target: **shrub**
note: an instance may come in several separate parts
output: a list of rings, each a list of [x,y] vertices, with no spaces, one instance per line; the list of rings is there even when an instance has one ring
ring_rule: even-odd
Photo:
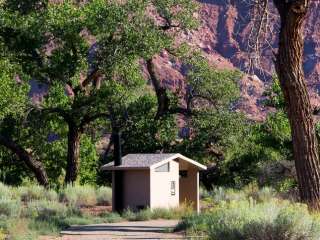
[[[239,240],[249,239],[260,240],[278,239],[285,240],[315,240],[320,238],[320,225],[314,216],[310,215],[305,205],[299,204],[292,204],[287,201],[271,200],[269,202],[257,203],[252,199],[249,201],[243,201],[237,202],[233,201],[229,203],[221,203],[213,209],[203,214],[185,217],[178,227],[186,230],[191,234],[203,234],[214,240],[218,239]]]
[[[29,228],[30,220],[21,218],[23,219],[11,219],[7,221],[7,227],[8,239],[17,240],[32,240],[37,239],[37,233],[33,231]]]
[[[65,218],[59,218],[55,217],[49,220],[48,218],[46,222],[42,219],[31,219],[29,222],[28,228],[32,231],[35,232],[40,235],[58,235],[62,229],[63,229],[69,226],[69,225],[65,223]]]
[[[185,216],[190,215],[194,212],[193,206],[187,203],[184,203],[179,206],[180,207],[166,209],[164,208],[157,208],[152,210],[152,219],[180,219]]]
[[[170,208],[170,210],[168,209],[161,208],[157,208],[152,210],[152,219],[173,219],[175,218],[174,213]]]
[[[13,199],[14,197],[14,193],[13,189],[8,186],[7,186],[0,182],[0,198],[2,199],[6,198],[7,199]]]
[[[21,204],[19,201],[15,200],[14,200],[3,198],[4,199],[0,199],[0,216],[3,215],[9,217],[15,217],[19,216],[21,209]]]
[[[105,222],[109,223],[113,223],[122,221],[124,219],[117,213],[109,213],[103,216],[105,217],[103,218]]]
[[[122,216],[123,218],[128,220],[129,221],[144,221],[152,219],[153,213],[149,208],[145,209],[135,212],[128,208],[122,214]]]
[[[151,219],[153,214],[151,210],[148,208],[146,209],[144,209],[136,213],[134,221],[146,221]]]
[[[23,216],[26,217],[34,218],[42,220],[49,220],[56,217],[59,218],[63,218],[67,216],[68,210],[66,206],[58,202],[43,200],[38,200],[40,201],[35,201],[29,202],[26,208],[23,213]]]
[[[56,191],[52,189],[48,190],[47,189],[44,193],[44,199],[50,201],[58,201],[58,195]]]
[[[276,192],[273,188],[267,187],[263,187],[263,188],[259,190],[256,194],[256,195],[252,196],[258,201],[261,202],[265,202],[270,201],[275,198],[276,198]]]
[[[100,205],[112,205],[112,189],[109,187],[99,187],[97,190],[96,197],[97,195],[97,204]]]
[[[6,239],[6,235],[3,229],[0,228],[0,240],[5,240]]]
[[[35,200],[38,200],[45,199],[45,191],[46,191],[42,186],[36,185],[32,185],[28,186],[24,186],[18,187],[17,192],[20,197],[21,201],[27,202]]]
[[[124,211],[123,210],[122,216],[123,218],[129,221],[135,221],[136,217],[136,214],[129,208],[127,209]]]
[[[94,187],[88,185],[80,186],[75,186],[69,185],[62,189],[62,190],[59,195],[60,201],[64,202],[70,205],[78,207],[89,206],[93,206],[97,204],[96,193]]]
[[[219,187],[215,188],[210,192],[206,193],[204,201],[205,200],[206,202],[210,201],[214,203],[215,204],[219,204],[223,202],[240,201],[242,201],[250,199],[250,198],[256,201],[261,202],[269,201],[277,197],[278,197],[277,194],[276,190],[270,187],[264,187],[260,189],[259,189],[257,185],[253,184],[250,184],[241,190]]]
[[[219,203],[225,201],[227,202],[232,201],[238,201],[245,200],[247,197],[246,193],[243,191],[237,191],[237,190],[220,187],[216,188],[214,188],[210,195],[211,195],[213,200],[215,203]]]

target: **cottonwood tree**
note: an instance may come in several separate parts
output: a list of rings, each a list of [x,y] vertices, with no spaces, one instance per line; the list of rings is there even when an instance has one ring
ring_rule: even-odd
[[[166,119],[169,115],[178,116],[186,120],[186,126],[192,133],[185,138],[183,142],[170,150],[184,152],[211,166],[207,172],[202,175],[202,180],[209,189],[212,185],[212,179],[209,175],[216,171],[217,162],[221,162],[224,157],[228,145],[232,145],[230,136],[239,132],[241,118],[239,114],[233,113],[235,101],[239,95],[238,81],[241,76],[240,72],[223,70],[216,70],[214,65],[209,64],[207,59],[200,54],[197,49],[193,49],[184,42],[177,43],[177,37],[199,26],[195,16],[198,5],[193,1],[177,1],[183,6],[182,11],[176,11],[176,1],[165,0],[163,1],[154,1],[157,19],[161,19],[156,24],[159,30],[168,40],[169,44],[163,46],[160,52],[166,52],[172,60],[184,67],[186,88],[183,97],[178,96],[163,85],[158,74],[161,70],[160,67],[155,65],[154,60],[156,56],[146,59],[146,68],[148,72],[150,81],[155,91],[157,99],[157,111],[155,115],[156,120]]]
[[[284,96],[286,108],[292,132],[293,150],[300,193],[301,201],[305,202],[312,208],[318,209],[320,205],[320,166],[318,150],[318,144],[315,131],[315,126],[313,118],[313,111],[307,89],[303,68],[303,25],[309,11],[311,11],[311,0],[272,0],[274,5],[280,18],[279,46],[275,61],[276,69],[282,91]],[[254,36],[254,47],[259,52],[259,47],[262,41],[261,36],[265,34],[265,27],[268,23],[268,11],[271,0],[260,0],[253,3],[254,14],[253,16],[257,21],[257,26]]]
[[[28,102],[28,94],[29,85],[19,75],[19,66],[10,63],[10,60],[4,56],[5,49],[1,49],[3,50],[0,62],[0,136],[0,145],[13,153],[18,158],[12,158],[12,160],[24,165],[33,173],[40,185],[47,187],[49,182],[47,174],[42,162],[38,159],[37,155],[32,152],[32,149],[27,148],[28,144],[25,144],[25,141],[20,138],[17,138],[17,135],[25,135],[23,129],[17,129],[16,124],[22,124],[25,120],[27,114]],[[11,164],[17,164],[17,163],[10,163]]]
[[[146,14],[149,1],[143,1],[109,2],[101,0],[96,0],[83,5],[68,1],[60,3],[50,3],[39,1],[31,1],[30,6],[21,8],[16,1],[4,1],[1,17],[1,29],[0,34],[3,38],[6,46],[11,52],[17,62],[22,65],[23,70],[38,81],[49,86],[49,90],[44,95],[43,101],[34,106],[34,112],[38,112],[39,117],[55,119],[62,119],[68,127],[67,141],[68,149],[65,182],[67,183],[76,181],[79,170],[80,139],[87,127],[96,120],[102,119],[110,121],[111,128],[119,128],[118,123],[126,116],[126,106],[145,91],[143,86],[145,82],[139,62],[142,58],[153,55],[160,50],[167,40],[160,35],[154,24]]]

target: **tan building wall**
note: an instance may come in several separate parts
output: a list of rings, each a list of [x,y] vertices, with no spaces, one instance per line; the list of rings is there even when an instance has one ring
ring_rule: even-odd
[[[169,172],[165,171],[159,172],[156,171],[156,167],[147,170],[136,170],[132,169],[128,170],[123,170],[123,204],[124,208],[129,208],[135,210],[139,207],[162,208],[178,207],[182,203],[186,201],[192,204],[196,212],[199,212],[199,174],[198,169],[191,164],[184,161],[177,161],[173,160],[169,162]],[[183,178],[179,178],[179,170],[187,170],[187,177]],[[173,194],[171,187],[171,182],[175,182],[175,194]],[[113,183],[114,181],[114,171],[113,173]],[[112,206],[115,206],[114,202]],[[113,193],[115,192],[113,188]]]
[[[123,182],[123,199],[124,209],[129,208],[135,210],[139,207],[146,207],[150,206],[150,174],[149,170],[131,170],[127,171],[124,171]]]
[[[185,169],[182,169],[187,171],[187,177],[183,178],[180,178],[180,196],[179,200],[180,204],[187,202],[188,204],[192,204],[192,205],[195,210],[195,211],[199,212],[199,174],[197,169],[193,168],[183,168]]]
[[[151,169],[150,179],[151,195],[150,208],[166,208],[175,207],[179,206],[179,163],[175,161],[169,161],[169,172],[158,172],[157,173],[155,169]],[[175,195],[172,194],[171,186],[171,182],[175,182]]]

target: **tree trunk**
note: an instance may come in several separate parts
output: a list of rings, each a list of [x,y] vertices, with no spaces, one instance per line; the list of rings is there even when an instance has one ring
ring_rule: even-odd
[[[47,174],[41,162],[33,158],[33,156],[29,153],[22,147],[12,140],[1,135],[0,136],[0,144],[9,149],[18,156],[18,158],[26,164],[28,168],[32,171],[36,178],[39,184],[45,187],[48,187],[49,185]]]
[[[158,79],[154,70],[154,66],[152,60],[153,59],[148,59],[146,62],[148,72],[150,76],[150,79],[154,88],[157,97],[158,107],[156,116],[156,120],[157,119],[166,114],[169,110],[170,101],[168,96],[167,93],[166,88],[162,87]]]
[[[303,69],[303,23],[307,14],[310,1],[306,0],[287,1],[279,0],[273,0],[279,12],[281,19],[281,24],[279,46],[276,65],[278,76],[280,80],[282,90],[284,94],[286,104],[286,108],[292,131],[293,148],[301,201],[305,202],[312,208],[319,209],[320,205],[319,199],[320,197],[320,166],[318,152],[318,145],[316,137],[311,105],[305,81]]]
[[[82,134],[80,130],[75,124],[69,123],[68,140],[67,164],[65,180],[65,184],[73,184],[77,179],[79,171],[80,159],[80,142],[81,134]]]

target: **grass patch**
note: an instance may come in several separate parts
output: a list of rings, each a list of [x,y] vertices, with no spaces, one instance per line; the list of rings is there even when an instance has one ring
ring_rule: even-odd
[[[85,207],[94,206],[97,204],[96,193],[95,188],[91,186],[87,185],[81,186],[76,185],[76,186],[69,185],[63,189],[62,190],[59,194],[60,195],[59,197],[60,201],[72,206],[81,207]]]
[[[40,186],[35,185],[16,187],[10,187],[0,183],[0,190],[1,194],[0,203],[0,236],[4,239],[17,240],[21,239],[25,240],[32,239],[37,239],[37,235],[58,235],[60,231],[72,225],[78,225],[100,223],[115,222],[124,220],[117,214],[106,212],[98,216],[90,215],[81,211],[81,207],[87,207],[96,206],[97,203],[101,205],[106,205],[112,202],[112,194],[111,189],[106,187],[96,188],[89,186],[69,186],[57,192],[52,189],[48,190]]]
[[[98,187],[96,194],[97,204],[100,205],[112,205],[112,189],[109,187],[100,187],[99,189]]]
[[[309,213],[305,205],[277,199],[273,199],[263,202],[259,202],[250,197],[249,199],[237,201],[222,201],[214,207],[199,215],[190,215],[183,218],[176,230],[186,230],[189,236],[204,236],[210,239],[217,240],[221,239],[236,240],[270,240],[274,239],[285,240],[316,240],[320,238],[320,222],[315,216]]]
[[[145,221],[153,219],[181,219],[181,218],[194,212],[194,211],[191,206],[187,205],[183,205],[180,207],[167,209],[161,208],[151,210],[149,208],[135,212],[130,209],[125,210],[122,214],[121,217],[129,221]]]
[[[8,199],[6,198],[0,198],[0,216],[4,216],[8,218],[15,217],[19,216],[21,211],[21,204],[19,201],[15,200]]]

